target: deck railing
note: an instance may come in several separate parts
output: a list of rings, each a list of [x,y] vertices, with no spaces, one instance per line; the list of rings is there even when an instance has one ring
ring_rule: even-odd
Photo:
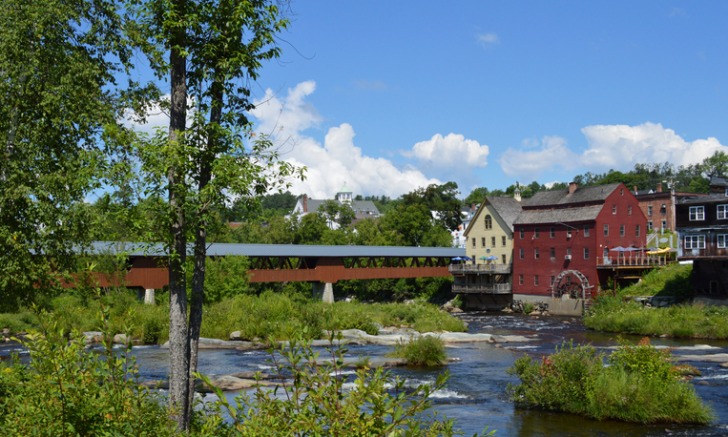
[[[511,284],[504,283],[506,284],[453,284],[452,288],[452,292],[456,294],[508,294],[512,292],[512,288]]]
[[[461,263],[459,264],[449,264],[449,271],[452,273],[459,273],[463,274],[470,273],[485,273],[508,274],[511,272],[511,264],[475,264]]]

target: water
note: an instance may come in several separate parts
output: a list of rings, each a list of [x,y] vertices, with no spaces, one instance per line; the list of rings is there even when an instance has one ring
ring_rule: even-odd
[[[447,348],[448,356],[458,359],[447,366],[451,376],[444,389],[433,395],[433,409],[455,420],[458,427],[468,435],[482,431],[486,426],[497,431],[496,436],[638,436],[728,436],[728,369],[706,361],[688,362],[702,371],[702,376],[694,379],[693,383],[699,396],[713,408],[716,414],[716,421],[708,426],[638,425],[607,421],[599,422],[572,415],[516,409],[506,395],[506,386],[510,383],[518,383],[517,379],[508,375],[506,371],[520,355],[529,354],[537,357],[553,352],[557,345],[570,340],[580,344],[588,343],[597,348],[613,347],[618,343],[612,336],[587,331],[578,318],[542,317],[486,313],[468,313],[461,316],[467,322],[471,333],[512,334],[535,336],[538,341],[506,344],[474,343]],[[202,372],[211,375],[220,375],[246,371],[270,371],[269,355],[264,351],[201,350],[199,366]],[[167,378],[168,352],[157,346],[134,348],[143,379],[156,380]],[[699,340],[693,341],[652,339],[653,344],[673,347],[673,355],[711,353],[728,353],[728,342]],[[439,370],[419,370],[396,368],[392,372],[406,378],[411,385],[434,382]],[[350,345],[348,357],[381,357],[389,351],[391,347],[374,345],[358,346]],[[714,347],[707,351],[696,349],[694,345],[709,345]],[[0,346],[0,358],[10,346]]]

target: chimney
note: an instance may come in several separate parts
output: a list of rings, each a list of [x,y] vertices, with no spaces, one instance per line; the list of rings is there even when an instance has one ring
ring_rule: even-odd
[[[520,189],[517,183],[516,188],[514,191],[514,198],[517,202],[521,202],[522,199]]]
[[[308,203],[307,205],[308,198],[307,194],[303,194],[303,211],[304,213],[308,213]]]
[[[634,185],[633,188],[633,192],[636,196],[638,193],[638,189],[636,185]]]
[[[572,194],[577,190],[577,186],[576,182],[570,182],[568,188],[568,194]]]
[[[662,183],[660,181],[657,185],[657,193],[662,193],[663,189],[662,187]]]

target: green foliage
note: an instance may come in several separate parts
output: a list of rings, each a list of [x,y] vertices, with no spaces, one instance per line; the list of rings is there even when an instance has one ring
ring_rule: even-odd
[[[217,302],[225,298],[229,298],[238,294],[249,292],[247,271],[249,266],[248,258],[243,257],[229,256],[231,257],[206,258],[206,278],[204,288],[204,297],[206,303]]]
[[[375,336],[381,326],[406,326],[422,332],[436,332],[440,331],[463,332],[466,328],[462,321],[442,311],[435,305],[419,303],[409,305],[395,304],[368,304],[353,302],[339,302],[328,304],[315,300],[268,291],[259,296],[239,295],[211,305],[206,309],[206,321],[203,325],[203,336],[217,338],[227,338],[232,331],[240,331],[241,337],[248,340],[259,339],[286,340],[293,337],[297,332],[305,332],[308,339],[321,338],[324,330],[331,331],[350,329],[360,329]]]
[[[703,338],[724,339],[728,338],[728,308],[697,304],[687,304],[675,305],[665,308],[656,308],[646,307],[637,302],[629,301],[625,302],[620,297],[600,296],[584,318],[584,323],[588,328],[600,331],[653,336],[660,336],[664,335],[683,338]]]
[[[617,296],[599,295],[584,318],[584,323],[588,328],[600,331],[655,336],[665,335],[684,338],[710,338],[723,339],[728,338],[728,309],[722,307],[685,304],[675,305],[665,308],[651,308],[630,300],[629,296],[669,296],[679,300],[691,295],[690,277],[692,270],[692,266],[676,264],[654,270],[648,274],[638,283],[620,290]]]
[[[137,384],[135,363],[128,355],[129,350],[118,355],[107,342],[99,358],[97,352],[86,349],[83,337],[75,331],[68,337],[67,332],[59,328],[50,315],[44,314],[41,319],[45,321],[40,333],[30,336],[24,343],[30,354],[30,363],[26,365],[17,361],[9,367],[0,367],[0,393],[2,397],[0,404],[0,427],[6,435],[50,435],[65,436],[88,435],[124,435],[169,436],[174,435],[174,427],[169,423],[166,410],[162,407],[159,399]],[[102,331],[109,317],[102,312]]]
[[[279,387],[275,390],[260,387],[251,395],[244,394],[236,398],[235,405],[228,403],[223,393],[218,393],[221,403],[232,419],[232,424],[227,433],[218,435],[243,436],[269,435],[272,430],[287,430],[287,435],[296,436],[321,435],[376,436],[448,436],[457,434],[452,421],[430,412],[431,403],[428,399],[433,392],[443,387],[447,379],[447,374],[441,374],[433,385],[422,384],[414,389],[405,389],[404,380],[392,377],[389,373],[381,369],[371,370],[367,368],[358,369],[354,378],[349,384],[342,367],[345,349],[332,347],[328,348],[329,358],[324,361],[308,344],[292,341],[290,346],[271,351],[272,360],[278,374],[292,377],[292,385]],[[350,390],[345,386],[354,385]]]
[[[443,341],[439,337],[427,335],[411,338],[405,342],[399,342],[390,356],[404,358],[409,366],[424,367],[435,367],[445,365],[447,358]]]
[[[527,356],[520,357],[509,370],[510,374],[516,375],[522,383],[508,386],[509,394],[518,406],[573,413],[600,420],[611,419],[641,423],[685,423],[708,424],[713,418],[710,408],[703,404],[690,384],[680,379],[678,373],[672,369],[669,351],[658,351],[647,342],[643,342],[636,346],[623,346],[606,358],[612,365],[604,367],[605,356],[589,346],[562,345],[554,354],[545,357],[539,362]]]
[[[0,3],[0,142],[0,297],[0,311],[11,311],[32,302],[38,294],[56,292],[57,274],[74,270],[72,253],[88,241],[91,218],[84,198],[98,186],[107,162],[103,152],[103,130],[117,123],[118,100],[110,88],[129,51],[119,43],[120,26],[114,2],[7,0]]]
[[[692,287],[690,281],[690,277],[692,273],[692,265],[686,265],[674,263],[667,266],[655,269],[649,272],[638,282],[620,290],[620,296],[671,296],[679,299],[683,299],[692,296]]]

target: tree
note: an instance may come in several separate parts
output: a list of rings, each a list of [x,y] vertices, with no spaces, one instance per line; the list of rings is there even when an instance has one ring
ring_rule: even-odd
[[[193,377],[197,364],[197,347],[202,319],[208,229],[213,212],[225,202],[228,195],[255,197],[266,193],[274,185],[284,185],[293,174],[302,175],[302,171],[280,160],[268,138],[254,136],[245,113],[253,108],[247,83],[256,79],[263,61],[277,57],[280,51],[273,37],[289,24],[274,2],[266,0],[146,0],[130,0],[128,9],[133,32],[159,78],[168,75],[171,96],[165,104],[169,112],[169,130],[139,148],[144,171],[156,189],[166,191],[168,195],[170,320],[170,404],[179,428],[184,431],[189,428]],[[193,240],[191,297],[188,320],[185,270],[188,238]]]
[[[488,188],[484,187],[478,187],[473,190],[463,201],[464,205],[478,204],[482,203],[485,198],[489,193]]]
[[[114,73],[122,69],[128,54],[121,44],[117,33],[120,28],[114,2],[104,0],[92,2],[77,0],[5,0],[0,5],[0,184],[0,307],[11,309],[31,300],[37,292],[54,287],[56,274],[71,268],[75,250],[88,240],[90,219],[84,200],[98,185],[104,162],[104,127],[116,125],[118,94],[114,92]]]
[[[446,229],[457,229],[458,225],[462,223],[461,212],[461,202],[457,197],[459,193],[456,182],[448,182],[442,185],[432,184],[425,188],[420,188],[402,196],[402,202],[408,205],[422,205],[432,211],[436,214],[436,220],[440,222]]]

